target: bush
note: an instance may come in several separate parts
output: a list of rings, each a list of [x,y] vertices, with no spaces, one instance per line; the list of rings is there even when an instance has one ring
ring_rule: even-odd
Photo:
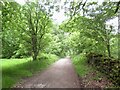
[[[93,53],[89,53],[88,55],[87,53],[87,62],[92,65],[96,67],[97,69],[103,73],[105,73],[110,80],[117,86],[120,85],[120,73],[119,75],[120,69],[120,60],[118,60],[104,56],[100,54]]]
[[[40,53],[37,58],[39,60],[49,60],[47,59],[52,60],[54,60],[56,58],[57,58],[59,57],[53,54],[50,54]],[[56,61],[57,60],[55,60],[55,61]]]

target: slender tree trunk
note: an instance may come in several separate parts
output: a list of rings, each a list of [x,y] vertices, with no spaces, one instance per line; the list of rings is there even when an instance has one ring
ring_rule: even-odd
[[[108,56],[111,57],[111,55],[110,44],[108,40],[107,46]]]

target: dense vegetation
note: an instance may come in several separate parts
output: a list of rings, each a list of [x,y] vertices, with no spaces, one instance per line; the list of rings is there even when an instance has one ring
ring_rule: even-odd
[[[58,60],[58,58],[57,54],[54,53],[57,52],[53,49],[55,48],[53,43],[56,43],[55,37],[53,33],[54,33],[53,28],[55,27],[52,22],[52,19],[50,19],[50,13],[46,11],[45,7],[36,2],[37,3],[32,2],[28,2],[24,5],[22,6],[15,2],[7,2],[1,1],[2,3],[2,52],[1,57],[3,58],[2,61],[2,73],[3,77],[2,80],[2,84],[3,88],[13,86],[16,82],[20,80],[21,78],[30,76],[37,71],[40,71],[45,68],[49,65],[53,63],[54,63],[54,61]]]
[[[118,56],[119,56],[118,45],[118,39],[119,33],[118,33],[113,25],[109,25],[105,23],[116,16],[116,14],[114,14],[115,6],[116,4],[112,2],[104,2],[100,5],[96,5],[98,4],[94,2],[92,3],[90,3],[85,6],[84,7],[83,15],[82,15],[76,11],[73,11],[78,8],[76,7],[78,3],[73,2],[72,5],[72,7],[74,7],[72,14],[70,11],[70,15],[73,15],[70,19],[62,23],[63,24],[59,27],[67,32],[69,32],[68,45],[70,49],[68,49],[72,51],[72,56],[77,58],[73,58],[76,62],[74,61],[72,62],[74,62],[79,75],[81,76],[80,72],[84,71],[83,74],[88,72],[86,71],[90,69],[85,68],[84,63],[86,60],[87,57],[87,60],[88,64],[93,66],[103,73],[106,74],[109,79],[117,86],[119,86],[120,84],[119,82],[120,80],[119,76],[120,77],[119,73],[120,63]],[[86,56],[86,58],[82,61],[84,56]],[[91,4],[94,8],[90,8]],[[78,62],[80,66],[78,66],[77,62]],[[80,58],[78,59],[78,58],[78,54]],[[80,57],[80,53],[82,54]],[[78,61],[76,60],[80,60],[81,61]],[[84,65],[81,65],[82,63]],[[81,62],[81,64],[79,63]],[[81,67],[81,71],[80,69]],[[86,69],[83,69],[84,68]]]
[[[119,83],[120,79],[119,76],[120,78],[119,71],[120,65],[120,61],[115,59],[104,56],[100,54],[92,53],[90,53],[86,56],[88,57],[87,60],[88,58],[88,63],[92,65],[93,66],[94,66],[100,71],[106,75],[107,75],[108,78],[117,86],[119,86],[120,85],[120,81]]]
[[[51,17],[54,11],[59,11],[60,9],[58,3],[56,6],[56,2],[51,2],[50,0],[46,2],[44,0],[40,2],[39,1],[35,2],[31,2],[27,1],[25,5],[21,5],[16,2],[5,2],[2,0],[1,2],[2,8],[1,13],[2,11],[2,54],[0,55],[3,59],[2,58],[3,66],[2,64],[3,70],[3,87],[9,87],[13,85],[17,81],[21,78],[27,76],[32,76],[33,71],[37,71],[48,66],[50,64],[54,62],[58,57],[72,56],[73,60],[73,64],[74,64],[78,72],[81,76],[87,73],[87,70],[91,69],[84,65],[85,63],[95,67],[100,71],[104,73],[113,81],[116,86],[119,86],[120,77],[119,75],[120,61],[118,57],[118,52],[119,54],[118,47],[118,40],[119,34],[117,31],[116,27],[112,25],[108,25],[106,22],[116,17],[117,17],[118,13],[114,13],[116,9],[116,3],[110,2],[104,2],[100,5],[97,4],[97,2],[88,2],[90,3],[80,1],[76,2],[75,1],[71,2],[66,0],[63,7],[66,8],[65,14],[69,18],[60,25],[54,24]],[[11,79],[16,76],[15,80]]]

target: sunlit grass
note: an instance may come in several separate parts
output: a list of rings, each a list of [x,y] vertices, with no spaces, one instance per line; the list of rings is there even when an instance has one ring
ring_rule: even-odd
[[[25,58],[23,59],[1,59],[2,61],[2,69],[8,68],[12,66],[19,65],[17,64],[22,64],[31,60],[31,58]]]
[[[77,72],[79,76],[83,76],[87,74],[91,71],[92,71],[92,67],[88,66],[86,62],[87,61],[85,55],[83,54],[79,54],[81,55],[73,56],[72,61],[75,67],[76,71]]]
[[[57,60],[58,58],[57,56],[53,55],[47,55],[51,58],[48,59],[35,61],[31,61],[31,58],[17,59],[2,59],[2,86],[3,88],[7,88],[11,87],[22,78],[28,77],[34,75],[32,74],[38,71],[40,71],[46,68],[51,64]]]

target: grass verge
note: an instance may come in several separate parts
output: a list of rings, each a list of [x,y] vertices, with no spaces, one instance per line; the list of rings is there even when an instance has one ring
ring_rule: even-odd
[[[88,74],[92,72],[95,72],[97,74],[95,76],[90,79],[93,80],[99,80],[102,75],[102,73],[101,73],[95,69],[95,68],[90,65],[88,65],[86,56],[84,56],[86,55],[82,53],[79,55],[77,55],[72,58],[72,61],[75,67],[77,74],[81,77],[83,77]]]
[[[21,79],[27,77],[32,76],[35,72],[40,71],[46,68],[51,64],[55,62],[57,59],[58,61],[58,57],[54,55],[48,54],[44,54],[44,56],[47,55],[45,56],[50,58],[44,59],[43,59],[35,61],[31,61],[31,58],[17,59],[2,59],[2,88],[9,88],[11,87],[17,82]]]
[[[100,72],[94,67],[90,65],[88,65],[86,56],[84,56],[86,55],[82,53],[79,55],[73,56],[72,59],[73,64],[79,77],[82,78],[82,83],[85,88],[98,88],[98,87],[102,88],[105,87],[103,88],[109,87],[113,87],[113,86],[112,82],[109,81],[104,74]]]
[[[79,55],[77,55],[72,57],[72,61],[75,67],[76,71],[78,74],[78,75],[82,77],[83,76],[87,74],[91,71],[93,70],[93,68],[87,65],[86,60],[87,62],[87,59],[83,53]]]

